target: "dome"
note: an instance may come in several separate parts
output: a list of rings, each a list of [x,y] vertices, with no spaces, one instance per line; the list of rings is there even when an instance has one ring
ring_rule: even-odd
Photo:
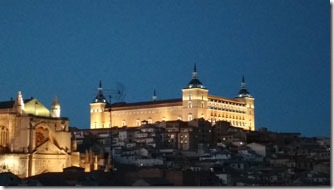
[[[102,93],[98,93],[98,94],[93,101],[94,102],[96,103],[101,102],[106,103],[106,99]]]
[[[243,97],[247,97],[252,98],[252,95],[246,90],[248,89],[243,88],[245,89],[241,89],[236,97],[243,98]]]
[[[204,89],[205,88],[204,85],[197,79],[195,78],[191,80],[188,84],[186,88],[203,88]]]

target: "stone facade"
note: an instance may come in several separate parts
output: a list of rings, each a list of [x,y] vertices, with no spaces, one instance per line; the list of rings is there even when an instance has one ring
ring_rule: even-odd
[[[56,97],[51,107],[51,112],[40,102],[34,98],[23,100],[22,95],[19,91],[15,101],[0,102],[0,172],[7,172],[9,171],[20,177],[27,177],[46,172],[62,172],[64,168],[74,165],[78,165],[79,159],[72,159],[72,151],[75,156],[75,154],[71,148],[71,135],[69,131],[69,119],[60,116],[60,106]]]
[[[190,121],[194,119],[201,118],[208,120],[213,124],[218,121],[226,121],[230,122],[232,126],[239,127],[248,130],[255,131],[254,104],[254,99],[246,89],[244,78],[242,80],[241,89],[235,98],[231,99],[210,95],[208,89],[198,80],[196,66],[194,68],[192,79],[182,91],[182,98],[165,100],[158,100],[155,91],[151,101],[144,102],[128,103],[123,102],[111,104],[107,101],[103,94],[101,82],[98,90],[98,94],[90,104],[90,127],[91,129],[129,126],[129,127],[140,126],[142,121],[147,121],[148,123],[152,123],[160,121],[168,121],[175,120]]]

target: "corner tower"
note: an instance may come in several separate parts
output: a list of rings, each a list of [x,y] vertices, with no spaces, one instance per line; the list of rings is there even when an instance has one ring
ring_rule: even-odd
[[[100,81],[97,95],[90,104],[90,127],[91,129],[102,128],[106,127],[108,125],[105,125],[104,110],[108,101],[107,103],[106,99],[103,94],[102,82]]]
[[[207,111],[208,94],[208,90],[205,87],[199,80],[197,77],[197,71],[196,64],[194,64],[194,67],[192,75],[192,80],[188,83],[186,87],[182,89],[182,101],[183,107],[182,116],[182,120],[186,121],[190,121],[196,118],[202,118],[206,119]]]
[[[245,103],[246,110],[246,114],[245,121],[248,127],[248,129],[253,131],[255,130],[254,109],[255,111],[254,100],[255,100],[253,96],[247,91],[244,76],[242,77],[241,88],[239,92],[235,98],[237,100]]]
[[[13,108],[13,111],[19,114],[20,115],[22,115],[24,110],[24,106],[25,108],[23,98],[21,92],[22,91],[18,91],[18,94],[17,94]]]
[[[55,96],[55,97],[52,104],[51,109],[51,117],[55,117],[59,118],[60,117],[61,109],[57,96]]]

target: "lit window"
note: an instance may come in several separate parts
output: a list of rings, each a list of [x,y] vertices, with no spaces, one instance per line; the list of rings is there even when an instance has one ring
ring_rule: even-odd
[[[192,102],[190,100],[188,103],[188,108],[192,108]]]
[[[192,119],[192,114],[189,114],[188,117],[188,121],[191,121]]]

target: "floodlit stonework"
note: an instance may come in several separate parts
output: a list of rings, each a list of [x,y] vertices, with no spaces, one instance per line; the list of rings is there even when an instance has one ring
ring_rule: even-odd
[[[194,119],[201,118],[208,120],[213,124],[218,121],[226,121],[230,122],[232,126],[239,127],[248,130],[255,131],[254,104],[254,99],[246,89],[246,84],[244,78],[242,80],[241,89],[235,98],[231,99],[212,95],[209,94],[209,90],[198,80],[197,75],[196,65],[195,65],[191,80],[186,87],[182,89],[182,98],[165,100],[158,100],[155,91],[151,101],[146,102],[126,103],[123,102],[111,104],[107,101],[103,94],[101,82],[98,89],[98,94],[90,104],[90,129],[117,127],[127,126],[131,127],[136,126],[140,126],[143,121],[150,123],[161,121],[179,120],[186,121],[190,121]]]
[[[46,172],[62,172],[63,168],[75,165],[79,165],[78,153],[71,149],[71,135],[69,131],[69,119],[60,116],[60,105],[56,97],[51,107],[51,112],[40,102],[34,98],[24,100],[20,91],[19,91],[15,101],[0,102],[0,172],[11,172],[20,177],[26,177],[35,175]]]

